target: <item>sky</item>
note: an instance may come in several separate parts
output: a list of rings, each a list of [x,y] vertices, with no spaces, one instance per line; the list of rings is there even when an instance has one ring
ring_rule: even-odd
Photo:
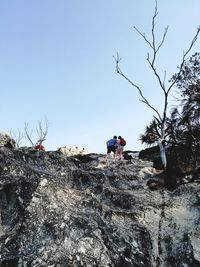
[[[134,25],[149,38],[151,38],[151,26],[155,5],[155,0],[9,0],[1,0],[0,5],[0,92],[1,99],[0,108],[0,131],[18,133],[23,133],[25,123],[28,123],[29,130],[33,132],[32,137],[33,142],[37,142],[37,134],[36,130],[39,121],[44,123],[46,118],[49,123],[48,134],[44,145],[47,150],[55,150],[61,146],[85,148],[88,152],[99,153],[106,153],[106,141],[114,135],[121,135],[127,140],[126,150],[140,150],[146,147],[139,142],[139,137],[144,131],[145,127],[152,119],[154,112],[140,101],[137,90],[133,87],[115,71],[115,62],[113,57],[118,53],[122,59],[121,66],[124,73],[142,89],[143,93],[154,107],[162,112],[163,98],[161,90],[146,60],[149,49],[148,45],[134,29]],[[166,38],[156,61],[157,69],[162,78],[166,70],[166,82],[176,72],[184,51],[188,48],[200,22],[199,14],[200,6],[200,0],[158,0],[158,13],[155,30],[157,43],[161,40],[165,27],[170,26]],[[175,104],[174,98],[177,88],[173,88],[170,98],[169,108]],[[200,51],[200,37],[189,54]],[[20,145],[29,145],[24,138]]]

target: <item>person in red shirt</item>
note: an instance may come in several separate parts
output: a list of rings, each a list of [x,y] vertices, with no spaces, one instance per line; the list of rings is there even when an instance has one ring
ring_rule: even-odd
[[[116,157],[119,156],[122,161],[123,159],[123,154],[124,146],[126,145],[126,141],[120,136],[118,136],[117,143]]]
[[[35,148],[36,150],[45,151],[45,149],[43,145],[41,144],[39,144],[35,146]]]

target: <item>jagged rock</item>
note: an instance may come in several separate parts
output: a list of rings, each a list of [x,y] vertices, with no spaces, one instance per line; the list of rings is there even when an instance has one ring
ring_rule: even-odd
[[[15,140],[12,138],[11,138],[9,134],[2,132],[0,134],[0,147],[2,146],[10,148],[15,148],[16,144]]]
[[[153,191],[148,188],[147,184],[150,179],[158,179],[152,168],[152,163],[138,159],[115,161],[109,160],[106,164],[104,155],[92,154],[88,156],[89,160],[82,160],[55,152],[38,151],[26,148],[20,149],[10,149],[2,147],[0,153],[0,267],[6,266],[31,267],[60,267],[97,266],[101,267],[162,266],[200,266],[200,249],[199,245],[200,231],[200,215],[199,211],[200,203],[200,184],[192,183],[181,185],[175,190],[171,192],[164,189]]]
[[[137,151],[133,151],[127,150],[123,152],[123,156],[125,160],[138,159],[139,157],[139,152]]]
[[[79,149],[78,147],[72,148],[70,148],[65,146],[63,147],[59,147],[57,150],[58,152],[68,156],[81,155],[83,155],[88,154],[88,153],[85,148]]]

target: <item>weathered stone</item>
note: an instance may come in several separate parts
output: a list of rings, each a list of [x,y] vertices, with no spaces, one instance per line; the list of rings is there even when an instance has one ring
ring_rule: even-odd
[[[54,152],[37,151],[25,148],[21,149],[10,149],[2,147],[0,153],[0,267],[6,266],[31,267],[61,267],[96,266],[103,267],[160,266],[164,267],[177,266],[200,266],[200,248],[199,244],[200,236],[200,183],[189,183],[181,185],[175,190],[170,192],[163,188],[159,190],[151,191],[148,186],[149,180],[159,181],[158,174],[152,166],[151,162],[143,161],[136,158],[122,161],[110,161],[106,163],[102,155],[93,154],[85,155],[79,159]]]
[[[10,148],[15,148],[16,144],[15,140],[12,138],[11,138],[9,134],[2,132],[0,134],[0,147],[2,146]]]

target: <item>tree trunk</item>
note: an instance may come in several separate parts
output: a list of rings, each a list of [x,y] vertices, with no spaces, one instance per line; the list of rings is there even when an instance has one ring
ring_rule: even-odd
[[[159,147],[160,151],[160,153],[162,164],[164,168],[165,169],[166,169],[167,163],[166,154],[166,150],[165,145],[164,145],[160,142],[158,142]]]

